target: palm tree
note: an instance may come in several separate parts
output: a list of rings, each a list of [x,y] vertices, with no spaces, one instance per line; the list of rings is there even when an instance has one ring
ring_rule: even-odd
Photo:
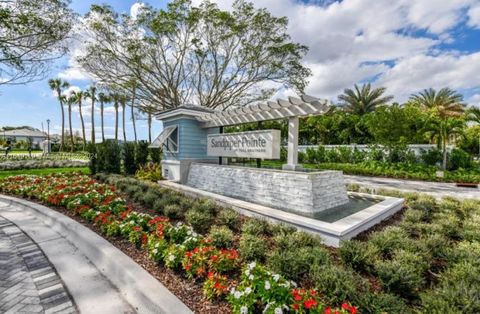
[[[91,102],[91,143],[95,145],[95,102],[97,99],[96,91],[96,87],[95,85],[91,85],[85,93],[85,98],[90,98]]]
[[[466,112],[466,117],[467,121],[471,121],[475,123],[480,125],[480,108],[476,107],[470,107]],[[479,157],[480,155],[480,137],[479,139]]]
[[[69,128],[71,144],[71,153],[72,151],[73,153],[75,144],[74,143],[74,137],[72,127],[72,105],[76,103],[76,101],[75,97],[71,96],[67,98],[64,96],[62,96],[66,98],[66,102],[68,106],[68,112],[69,124]]]
[[[350,89],[345,89],[343,94],[339,95],[338,98],[341,101],[340,104],[348,112],[360,115],[375,111],[376,107],[387,103],[393,99],[393,96],[386,96],[382,97],[386,89],[386,87],[372,88],[370,83],[362,85],[361,90],[355,83],[354,90]]]
[[[62,94],[63,90],[69,87],[69,83],[60,79],[49,79],[48,83],[51,89],[56,92],[58,100],[59,100],[61,110],[62,122],[61,138],[60,151],[63,151],[64,145],[65,122],[64,111],[64,102],[65,98]]]
[[[85,92],[81,91],[73,91],[71,97],[73,97],[75,101],[78,105],[79,109],[79,113],[81,122],[82,133],[83,143],[83,150],[85,150],[86,146],[86,141],[85,128],[82,110],[82,101],[85,96]]]
[[[439,140],[441,144],[443,155],[442,169],[445,170],[447,163],[447,143],[450,135],[449,133],[452,128],[450,125],[453,123],[449,120],[460,118],[463,114],[466,106],[463,102],[463,96],[450,88],[442,88],[437,92],[435,89],[432,88],[426,89],[418,94],[415,94],[410,97],[410,101],[419,105],[430,113],[430,118],[439,120],[438,124]]]
[[[100,103],[100,107],[101,123],[102,141],[103,142],[105,141],[104,126],[104,105],[105,103],[109,103],[111,100],[111,98],[106,94],[102,92],[101,91],[98,95],[98,99]]]

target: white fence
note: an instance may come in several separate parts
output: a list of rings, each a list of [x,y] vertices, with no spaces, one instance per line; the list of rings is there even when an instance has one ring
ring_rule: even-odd
[[[342,148],[346,148],[355,149],[362,151],[368,151],[371,149],[371,145],[359,145],[354,144],[350,145],[298,145],[298,152],[305,152],[309,148],[319,148],[317,147],[322,146],[327,150]],[[412,144],[407,146],[416,156],[420,155],[424,151],[426,151],[437,148],[437,144]],[[447,151],[450,152],[455,146],[453,145],[447,145]],[[382,147],[381,145],[376,147]]]

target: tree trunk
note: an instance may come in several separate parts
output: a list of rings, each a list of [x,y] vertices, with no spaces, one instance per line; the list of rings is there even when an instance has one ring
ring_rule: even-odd
[[[101,118],[101,128],[102,138],[102,142],[105,142],[104,127],[104,104],[103,100],[100,100],[100,104]]]
[[[81,121],[82,132],[83,144],[83,149],[81,150],[85,151],[86,145],[86,141],[85,128],[83,116],[82,111],[82,101],[81,97],[78,101],[79,108],[79,112]]]
[[[447,141],[447,136],[445,126],[443,126],[441,127],[442,137],[443,155],[442,168],[444,170],[446,170],[447,164],[447,149],[446,145]]]
[[[118,103],[116,100],[114,104],[115,110],[115,141],[118,142],[118,117],[119,119],[118,114]]]
[[[152,117],[152,115],[150,111],[148,111],[147,122],[148,120],[148,129],[149,143],[151,143],[152,142],[151,135]]]
[[[62,152],[63,152],[64,147],[64,143],[65,125],[64,108],[63,101],[60,100],[61,112],[62,119],[61,136],[61,142],[59,151]],[[60,93],[59,96],[61,97]]]
[[[71,144],[71,152],[75,151],[74,150],[74,142],[72,126],[72,111],[71,104],[68,104],[69,123],[70,136]]]
[[[125,127],[126,129],[125,120],[126,112],[125,114],[126,108],[126,104],[124,99],[122,102],[122,123],[123,139],[125,144],[126,142],[126,132]]]
[[[136,123],[134,112],[134,105],[136,94],[136,89],[134,86],[133,93],[131,104],[131,114],[133,126],[134,136],[134,140],[136,144],[137,140]]]
[[[92,101],[91,106],[91,142],[94,146],[95,144],[95,95],[96,94],[92,93],[91,98]]]

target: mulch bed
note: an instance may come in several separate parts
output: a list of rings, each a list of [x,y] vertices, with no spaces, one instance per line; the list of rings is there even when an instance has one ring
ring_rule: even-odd
[[[145,251],[137,249],[133,244],[124,239],[113,237],[108,237],[101,233],[100,228],[80,216],[76,216],[73,212],[61,207],[47,206],[71,218],[87,227],[95,232],[99,235],[107,240],[127,255],[159,281],[170,291],[176,296],[195,313],[207,314],[212,313],[233,313],[227,301],[218,301],[213,303],[205,298],[202,291],[202,284],[196,282],[184,277],[177,273],[160,265],[149,259]],[[154,211],[147,209],[134,203],[129,203],[136,211],[150,214],[151,215],[157,215]],[[35,199],[28,200],[45,206],[46,205]],[[14,198],[19,196],[12,195]]]

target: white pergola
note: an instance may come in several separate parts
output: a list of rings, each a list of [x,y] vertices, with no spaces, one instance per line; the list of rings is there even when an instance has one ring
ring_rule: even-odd
[[[196,119],[202,123],[202,127],[207,128],[240,124],[246,123],[288,118],[288,155],[287,164],[283,165],[283,169],[288,170],[295,170],[299,168],[298,161],[298,142],[299,120],[300,117],[319,115],[325,113],[331,105],[330,101],[306,95],[302,95],[300,98],[290,97],[286,100],[269,101],[244,107],[240,107],[216,112],[200,114]]]

